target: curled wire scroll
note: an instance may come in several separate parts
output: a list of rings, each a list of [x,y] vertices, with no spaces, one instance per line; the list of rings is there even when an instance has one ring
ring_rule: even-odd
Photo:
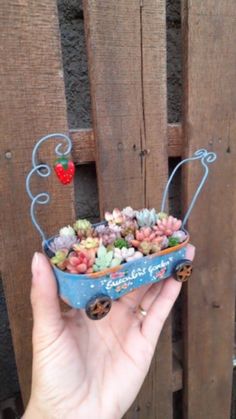
[[[70,139],[67,135],[59,133],[50,134],[41,138],[36,144],[33,150],[32,155],[32,169],[28,174],[26,180],[26,189],[31,201],[30,213],[32,221],[34,225],[40,234],[42,238],[43,244],[46,240],[45,234],[36,220],[35,213],[35,208],[36,204],[44,205],[50,202],[50,196],[48,192],[42,192],[36,195],[32,194],[30,186],[31,178],[35,173],[41,177],[49,177],[51,173],[51,167],[47,164],[39,164],[37,161],[37,154],[38,150],[42,143],[50,139],[62,139],[63,141],[58,144],[55,148],[55,152],[57,156],[61,156],[65,155],[70,154],[72,148],[72,144]]]
[[[194,153],[192,157],[183,160],[176,166],[171,175],[166,185],[163,196],[161,208],[161,212],[164,212],[170,184],[176,172],[179,168],[181,166],[186,163],[188,163],[195,160],[200,160],[202,165],[205,168],[204,173],[201,181],[193,197],[182,223],[183,227],[184,227],[188,219],[197,199],[208,176],[209,172],[208,164],[213,162],[216,160],[217,156],[214,152],[208,152],[207,150],[203,149],[199,149]]]

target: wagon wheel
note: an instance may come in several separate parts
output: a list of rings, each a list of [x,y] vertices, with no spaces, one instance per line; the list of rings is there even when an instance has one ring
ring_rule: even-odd
[[[87,304],[85,310],[88,317],[93,320],[99,320],[106,316],[110,310],[111,308],[112,303],[111,298],[106,295],[98,295],[90,300]]]
[[[189,260],[185,259],[180,261],[179,261],[175,267],[174,272],[174,276],[177,281],[181,282],[185,282],[188,280],[192,273],[193,269],[192,262]]]

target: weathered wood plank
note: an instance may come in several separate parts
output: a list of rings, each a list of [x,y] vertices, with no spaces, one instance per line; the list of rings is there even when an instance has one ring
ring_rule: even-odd
[[[235,145],[236,129],[236,51],[235,47],[236,35],[236,9],[234,0],[216,2],[212,0],[200,0],[196,2],[185,0],[183,9],[185,42],[183,49],[185,56],[184,74],[185,92],[184,135],[187,143],[185,151],[187,155],[199,148],[207,148],[218,153],[218,160],[210,169],[209,181],[198,202],[189,222],[189,229],[197,249],[194,275],[189,284],[186,295],[186,315],[184,380],[185,398],[184,404],[185,418],[190,419],[229,418],[232,388],[232,365],[233,349],[236,269],[235,263],[236,245],[234,230],[236,219],[236,149]],[[187,204],[189,203],[202,172],[200,166],[196,164],[186,169],[186,182]]]
[[[167,128],[166,95],[166,40],[165,17],[165,1],[161,0],[138,1],[114,0],[84,0],[84,10],[92,101],[93,125],[96,144],[96,154],[101,216],[106,209],[111,209],[116,206],[122,207],[129,205],[138,208],[146,206],[159,208],[163,190],[167,177]],[[172,417],[172,369],[171,328],[169,320],[160,340],[158,354],[154,359],[151,371],[135,404],[127,414],[125,418],[167,419]]]
[[[182,124],[180,123],[176,123],[174,124],[168,124],[167,129],[168,152],[168,156],[171,157],[181,157],[183,153],[183,141]]]
[[[0,182],[1,195],[0,206],[0,221],[3,261],[1,268],[20,382],[22,393],[26,403],[29,395],[31,376],[31,328],[32,324],[29,294],[31,276],[30,269],[31,256],[36,249],[40,250],[40,240],[30,221],[29,210],[30,202],[25,191],[25,176],[31,166],[31,152],[35,141],[41,136],[51,132],[67,130],[66,106],[65,102],[63,76],[61,60],[56,0],[26,1],[9,0],[8,2],[1,1],[0,14],[1,30],[3,34],[1,41],[0,70],[0,91],[1,122],[0,133],[1,138],[0,149],[0,169],[1,173]],[[36,180],[33,184],[35,191],[50,191],[52,198],[49,209],[43,208],[38,214],[42,224],[49,234],[54,232],[61,223],[69,222],[73,215],[72,187],[63,189],[64,199],[61,199],[61,187],[52,176],[50,180]],[[52,146],[45,146],[40,158],[51,164],[55,157]]]
[[[74,162],[77,164],[81,164],[93,162],[95,161],[95,145],[94,134],[92,129],[75,129],[70,131],[70,136],[72,140],[73,144],[73,150],[72,154]],[[182,131],[182,127],[180,123],[174,124],[168,124],[167,137],[168,135],[168,157],[179,157],[182,155],[183,145]]]
[[[95,145],[93,129],[79,129],[77,130],[70,130],[69,134],[72,141],[73,146],[72,153],[72,157],[75,164],[83,164],[90,163],[95,161]]]

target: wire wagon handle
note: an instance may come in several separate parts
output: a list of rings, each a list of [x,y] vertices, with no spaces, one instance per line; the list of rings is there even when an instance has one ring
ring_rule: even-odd
[[[36,195],[31,192],[30,182],[31,182],[32,175],[36,174],[42,177],[49,177],[51,173],[51,169],[49,165],[44,163],[39,163],[37,160],[37,153],[39,148],[44,141],[51,140],[60,139],[63,141],[56,145],[55,149],[55,153],[57,156],[62,158],[70,154],[72,148],[72,144],[70,139],[67,135],[59,133],[50,134],[41,138],[36,144],[33,150],[32,155],[32,169],[28,174],[26,178],[26,189],[31,201],[30,213],[32,221],[35,227],[38,231],[42,238],[44,244],[46,240],[46,237],[42,229],[36,219],[35,212],[35,208],[36,204],[44,205],[50,202],[50,196],[48,192],[42,192]]]
[[[57,133],[53,134],[50,134],[43,137],[38,141],[34,147],[32,154],[32,168],[26,178],[26,189],[31,201],[30,213],[32,222],[42,238],[43,244],[46,242],[46,237],[42,229],[36,219],[35,212],[35,208],[37,204],[44,205],[50,203],[50,196],[48,192],[42,192],[35,195],[32,192],[30,186],[32,175],[36,174],[44,178],[49,177],[51,173],[51,169],[49,165],[44,163],[39,163],[37,160],[37,152],[42,143],[48,140],[60,139],[63,141],[55,146],[55,154],[61,159],[61,164],[67,172],[64,176],[64,180],[61,182],[65,184],[69,183],[68,174],[67,162],[66,156],[71,153],[72,145],[70,138],[66,135],[61,133]],[[178,164],[173,171],[166,185],[163,196],[161,208],[161,212],[164,212],[169,188],[171,182],[175,174],[179,167],[186,163],[197,160],[200,160],[205,170],[201,181],[190,204],[189,208],[184,218],[182,226],[184,226],[187,221],[196,201],[207,178],[209,171],[208,164],[214,162],[218,156],[213,152],[209,152],[203,148],[195,152],[192,157],[185,159]],[[57,174],[60,178],[61,174]],[[60,170],[63,170],[61,166]]]
[[[209,164],[215,161],[217,157],[216,153],[212,152],[208,152],[207,150],[203,149],[199,149],[194,153],[192,157],[187,158],[183,160],[176,166],[171,175],[166,185],[163,196],[161,208],[161,212],[164,212],[168,193],[169,187],[172,180],[179,167],[186,163],[188,163],[192,161],[199,160],[204,168],[204,173],[201,181],[193,197],[182,223],[183,227],[185,225],[191,213],[197,199],[205,183],[209,173],[208,163]]]

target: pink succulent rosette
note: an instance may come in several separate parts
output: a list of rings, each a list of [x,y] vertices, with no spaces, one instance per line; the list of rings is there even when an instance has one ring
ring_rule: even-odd
[[[168,217],[157,220],[157,225],[153,227],[155,232],[159,235],[161,236],[165,235],[166,236],[170,236],[175,232],[181,229],[182,221],[170,215]]]

